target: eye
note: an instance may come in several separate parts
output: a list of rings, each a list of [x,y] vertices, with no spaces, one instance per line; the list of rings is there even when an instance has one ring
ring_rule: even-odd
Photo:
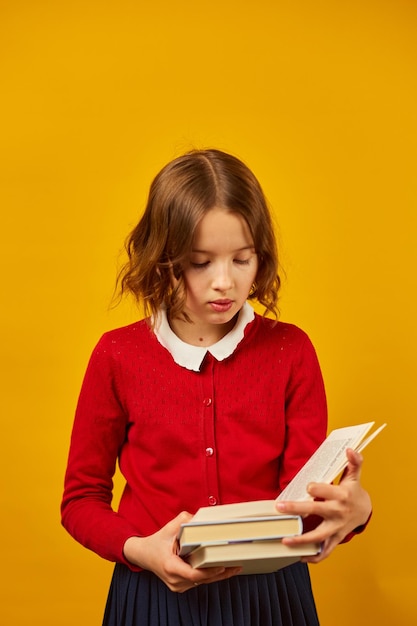
[[[209,265],[209,261],[205,261],[207,262],[198,263],[194,262],[190,262],[191,267],[198,269],[202,269],[208,266]]]
[[[250,259],[234,259],[234,262],[239,265],[249,265],[250,261]]]

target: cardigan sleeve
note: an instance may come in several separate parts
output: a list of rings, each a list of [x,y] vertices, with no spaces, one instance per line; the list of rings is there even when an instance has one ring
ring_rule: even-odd
[[[118,398],[116,380],[116,368],[111,349],[111,343],[104,335],[96,347],[90,359],[80,393],[73,427],[61,509],[63,525],[72,536],[83,545],[109,560],[127,563],[123,555],[123,546],[127,538],[139,534],[131,524],[112,509],[113,476],[119,451],[125,438],[127,418]]]
[[[319,364],[314,347],[307,335],[293,363],[292,373],[287,385],[286,402],[286,442],[281,464],[280,481],[280,491],[282,491],[326,437],[327,427],[327,407],[324,384]],[[304,527],[306,532],[316,527],[323,519],[315,515],[307,517],[304,521]],[[348,542],[356,535],[364,531],[368,524],[372,515],[372,512],[366,523],[350,532],[340,543]]]
[[[285,391],[285,441],[284,450],[281,458],[279,486],[281,492],[327,436],[327,405],[323,380],[319,364],[314,347],[305,333],[295,352]]]

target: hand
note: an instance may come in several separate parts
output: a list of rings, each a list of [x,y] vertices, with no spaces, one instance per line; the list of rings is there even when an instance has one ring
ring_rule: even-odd
[[[323,542],[323,548],[320,554],[312,557],[304,557],[302,561],[316,563],[327,557],[332,551],[351,531],[367,522],[371,513],[372,507],[369,495],[360,484],[360,476],[363,459],[359,454],[348,448],[347,452],[348,464],[342,479],[338,485],[330,485],[322,483],[311,483],[308,487],[308,493],[314,499],[310,501],[277,503],[278,510],[283,513],[298,514],[303,516],[314,515],[321,517],[323,521],[313,530],[298,537],[284,539],[283,543],[289,546],[294,546],[309,542]]]
[[[240,572],[241,568],[231,568],[217,567],[201,569],[194,569],[177,555],[177,536],[181,524],[187,522],[192,517],[189,513],[183,512],[176,517],[154,534],[146,537],[131,537],[124,543],[124,554],[127,560],[139,567],[154,572],[173,592],[183,592],[201,584],[205,584],[230,578]]]

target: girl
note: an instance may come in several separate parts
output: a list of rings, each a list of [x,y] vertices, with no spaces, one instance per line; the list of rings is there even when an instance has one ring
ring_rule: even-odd
[[[326,433],[326,408],[325,393],[316,354],[306,334],[297,327],[255,314],[247,300],[256,300],[276,318],[279,286],[277,250],[270,215],[259,182],[241,160],[217,150],[193,151],[169,163],[153,180],[145,213],[127,241],[128,261],[120,276],[121,293],[131,292],[145,307],[146,319],[105,334],[94,350],[82,386],[73,429],[62,507],[63,525],[79,542],[116,564],[103,622],[105,626],[283,625],[310,626],[318,623],[306,562],[300,562],[272,574],[239,576],[239,568],[193,569],[176,554],[176,538],[179,528],[200,506],[276,497],[320,444]],[[323,553],[309,561],[319,561],[364,526],[372,511],[369,496],[359,483],[361,457],[348,450],[349,466],[340,485],[310,484],[311,501],[278,504],[279,511],[304,515],[312,529],[299,538],[284,540],[290,544],[324,541]],[[127,482],[117,512],[112,510],[112,478],[117,460]]]

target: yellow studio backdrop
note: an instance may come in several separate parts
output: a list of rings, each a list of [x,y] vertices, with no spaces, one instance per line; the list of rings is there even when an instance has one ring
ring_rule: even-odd
[[[153,2],[90,0],[0,0],[0,134],[2,313],[1,521],[2,547],[0,622],[9,626],[90,626],[100,623],[112,567],[74,542],[59,525],[59,504],[74,409],[87,359],[101,333],[137,317],[132,305],[109,309],[122,242],[143,207],[151,178],[169,159],[192,147],[217,146],[242,158],[257,173],[276,215],[286,276],[281,304],[282,318],[300,325],[310,334],[320,357],[328,393],[331,428],[365,421],[388,422],[388,429],[365,451],[364,483],[373,496],[374,516],[367,532],[311,570],[322,626],[417,624],[414,524],[417,511],[414,487],[416,427],[416,286],[417,4],[414,0],[214,1],[207,3],[159,0]]]

